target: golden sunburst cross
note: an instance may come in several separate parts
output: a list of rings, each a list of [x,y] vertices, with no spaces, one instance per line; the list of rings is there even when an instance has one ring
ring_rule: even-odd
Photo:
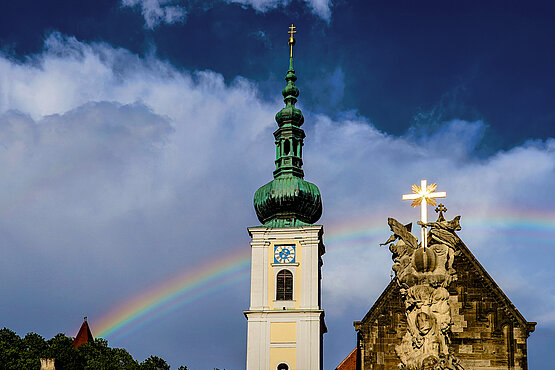
[[[292,35],[298,31],[294,30],[297,28],[292,24],[289,28],[288,34],[289,32],[290,36],[288,43],[290,46],[290,58],[294,57],[293,56],[293,47],[295,44],[295,39]]]
[[[421,223],[427,223],[427,205],[435,206],[436,204],[435,198],[446,198],[446,192],[435,192],[437,184],[433,183],[427,186],[427,180],[421,180],[421,185],[412,185],[412,194],[401,195],[403,200],[413,200],[411,207],[416,207],[421,206]],[[422,245],[425,249],[427,246],[427,233],[426,226],[422,225],[421,236]]]

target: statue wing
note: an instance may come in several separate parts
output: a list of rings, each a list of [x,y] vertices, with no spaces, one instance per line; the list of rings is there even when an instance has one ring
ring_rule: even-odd
[[[382,243],[380,243],[380,246],[387,245],[393,242],[397,239],[397,236],[394,234],[395,235],[391,235],[386,242]]]
[[[418,243],[416,238],[413,234],[408,231],[408,227],[404,225],[396,220],[392,218],[388,218],[388,223],[392,232],[394,233],[394,236],[398,237],[414,249],[418,249]]]
[[[436,240],[453,248],[457,245],[458,241],[458,238],[454,232],[449,231],[441,229],[431,229],[430,232],[432,236],[432,238]]]

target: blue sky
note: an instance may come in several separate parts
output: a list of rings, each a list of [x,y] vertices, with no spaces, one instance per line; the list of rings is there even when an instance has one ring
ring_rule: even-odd
[[[23,334],[31,330],[46,337],[78,330],[82,316],[87,315],[94,335],[94,319],[153,285],[231,251],[248,248],[247,226],[258,225],[251,202],[255,190],[272,178],[274,114],[282,107],[281,92],[288,63],[287,28],[292,22],[298,27],[295,63],[307,136],[304,154],[306,179],[317,184],[323,194],[324,214],[321,220],[330,239],[324,259],[323,300],[329,332],[325,337],[325,369],[334,368],[355,345],[352,321],[361,319],[388,282],[391,259],[377,244],[388,237],[387,216],[409,223],[419,215],[399,198],[423,177],[447,191],[447,216],[462,215],[462,238],[527,319],[539,323],[529,340],[530,368],[547,368],[553,361],[550,345],[555,339],[554,257],[555,119],[555,26],[550,2],[416,2],[228,0],[200,1],[130,0],[126,1],[6,1],[0,13],[0,226],[2,296],[10,303],[0,305],[1,324]],[[248,307],[249,284],[247,280],[181,307],[127,335],[109,338],[111,345],[126,347],[138,360],[155,353],[174,365],[187,364],[191,369],[244,368],[247,325],[241,311]],[[365,228],[384,232],[364,237]],[[338,238],[342,229],[350,231],[351,238]]]

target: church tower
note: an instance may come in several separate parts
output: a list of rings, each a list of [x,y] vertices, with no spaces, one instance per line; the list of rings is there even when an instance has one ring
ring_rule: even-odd
[[[322,370],[322,338],[326,330],[321,302],[321,277],[322,255],[326,252],[322,240],[323,226],[313,224],[318,221],[322,212],[321,196],[317,186],[304,180],[302,150],[305,134],[301,127],[304,121],[303,113],[295,107],[300,90],[294,85],[297,78],[293,66],[293,51],[295,27],[291,25],[289,43],[291,50],[289,68],[285,78],[287,84],[283,91],[285,107],[275,115],[278,128],[274,133],[276,152],[274,179],[257,190],[254,196],[254,207],[262,225],[248,228],[251,239],[251,284],[250,307],[244,313],[248,322],[247,347],[247,370]]]

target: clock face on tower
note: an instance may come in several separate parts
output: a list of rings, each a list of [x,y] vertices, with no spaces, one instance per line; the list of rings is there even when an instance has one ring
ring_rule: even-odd
[[[295,261],[295,246],[293,245],[277,245],[279,246],[275,246],[274,253],[274,263],[294,263]]]

